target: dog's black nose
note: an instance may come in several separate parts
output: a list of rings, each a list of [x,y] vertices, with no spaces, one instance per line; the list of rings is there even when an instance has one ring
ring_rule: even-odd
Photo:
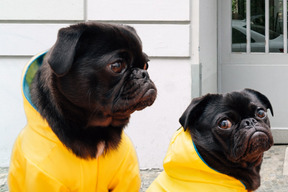
[[[240,127],[251,127],[252,126],[253,127],[256,123],[257,125],[257,120],[256,120],[253,118],[247,118],[249,119],[244,119],[241,124],[243,125]]]
[[[140,71],[142,72],[142,78],[147,79],[145,78],[149,78],[149,75],[147,71],[145,70]]]
[[[133,72],[134,77],[138,79],[149,79],[150,78],[148,73],[147,70],[139,69],[135,70]]]

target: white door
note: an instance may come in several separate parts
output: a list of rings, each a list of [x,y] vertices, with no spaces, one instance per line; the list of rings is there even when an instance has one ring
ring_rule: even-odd
[[[287,42],[287,0],[219,0],[218,3],[218,58],[218,86],[219,92],[226,92],[246,88],[253,88],[265,94],[270,100],[272,104],[274,112],[274,117],[270,117],[273,133],[276,143],[288,143],[288,65]]]

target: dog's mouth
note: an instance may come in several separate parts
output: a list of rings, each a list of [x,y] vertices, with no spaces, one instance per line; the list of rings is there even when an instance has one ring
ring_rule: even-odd
[[[257,132],[253,133],[249,140],[248,148],[247,149],[247,153],[261,153],[269,149],[271,146],[270,144],[268,135],[266,133],[259,131],[255,131]]]
[[[141,85],[141,84],[134,85],[134,86],[127,90],[122,92],[118,98],[117,98],[115,103],[113,107],[113,114],[130,114],[137,110],[141,110],[147,107],[147,106],[151,106],[154,102],[156,98],[157,94],[157,90],[153,82],[151,81],[147,81],[147,82]]]
[[[141,110],[147,107],[147,106],[151,106],[154,102],[156,98],[157,92],[155,87],[151,87],[147,89],[142,96],[141,98],[140,96],[139,102],[138,102],[132,107],[130,108],[135,111],[136,110]]]
[[[124,91],[120,91],[120,93],[114,100],[112,107],[108,109],[100,111],[95,111],[88,121],[87,127],[96,127],[98,126],[103,127],[111,125],[111,126],[122,127],[128,124],[131,114],[135,111],[144,109],[144,108],[153,104],[156,98],[157,93],[157,89],[152,81],[149,81],[141,85],[136,84],[128,90]]]
[[[258,163],[262,162],[262,157],[264,152],[270,149],[273,144],[273,138],[270,132],[267,131],[257,130],[253,132],[252,132],[248,138],[247,140],[242,143],[241,147],[234,151],[234,157],[233,159],[237,162],[243,161],[253,163],[253,162]]]

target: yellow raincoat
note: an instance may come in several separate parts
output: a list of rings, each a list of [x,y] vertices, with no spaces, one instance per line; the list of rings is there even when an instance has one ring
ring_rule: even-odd
[[[117,150],[110,151],[104,157],[103,155],[96,159],[90,160],[85,160],[77,157],[63,145],[51,129],[48,124],[40,115],[35,108],[31,105],[29,93],[29,85],[33,76],[41,64],[45,53],[43,53],[34,57],[28,64],[23,76],[23,89],[24,107],[27,118],[27,125],[20,133],[14,145],[10,165],[8,179],[9,192],[71,192],[106,192],[110,191],[115,192],[124,192],[129,191],[134,192],[139,191],[140,185],[140,177],[137,157],[133,146],[128,136],[123,133],[121,143]]]
[[[184,128],[180,128],[175,134],[172,139],[167,153],[163,164],[164,170],[154,181],[150,186],[146,192],[247,192],[243,183],[238,180],[234,178],[218,172],[209,167],[204,161],[198,152],[194,144],[188,131],[184,132]]]

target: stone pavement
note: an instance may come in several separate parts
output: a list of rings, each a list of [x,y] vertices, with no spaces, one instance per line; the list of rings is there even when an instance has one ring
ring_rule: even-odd
[[[8,168],[0,168],[0,192],[7,192],[8,190],[7,185],[6,181],[7,183],[7,176]]]
[[[288,145],[274,145],[269,151],[265,153],[261,171],[261,186],[256,192],[288,192]],[[140,192],[145,192],[154,179],[158,176],[161,171],[160,169],[147,169],[145,170],[141,170],[142,183]],[[7,178],[7,174],[8,168],[0,168],[0,192],[8,192],[7,185],[6,186]],[[286,158],[285,156],[286,153]]]

